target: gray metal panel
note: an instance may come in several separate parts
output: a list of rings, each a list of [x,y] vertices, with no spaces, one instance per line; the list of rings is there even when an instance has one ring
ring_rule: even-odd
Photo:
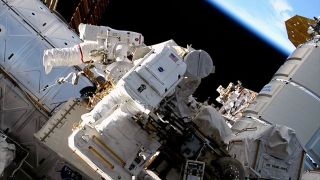
[[[320,127],[319,119],[320,115],[320,102],[315,99],[311,96],[305,93],[299,89],[289,84],[283,84],[281,90],[270,98],[270,104],[266,108],[259,112],[261,118],[266,120],[274,124],[279,124],[286,125],[296,130],[298,136],[303,144],[307,144],[309,140],[312,136]]]
[[[273,100],[269,100],[273,103],[268,104],[268,109],[264,111],[265,115],[261,117],[272,123],[287,123],[287,125],[295,129],[299,134],[306,149],[308,154],[320,165],[320,122],[319,118],[320,114],[320,58],[320,49],[312,42],[308,42],[295,50],[295,51],[281,67],[274,76],[275,79],[289,83],[287,86],[283,85],[284,87],[276,97],[272,96]],[[270,82],[274,84],[274,80]],[[270,117],[274,115],[274,119]]]
[[[320,180],[320,172],[318,171],[306,171],[302,176],[301,180]]]
[[[305,58],[305,56],[309,54],[311,50],[310,48],[302,46],[303,47],[299,47],[296,49],[295,50],[288,58],[288,60],[292,60],[297,59],[295,60],[300,60],[304,58]]]
[[[315,160],[320,164],[320,154],[315,152],[320,152],[320,131],[320,119],[319,121],[320,113],[320,103],[319,98],[317,98],[311,94],[308,93],[299,87],[293,84],[280,81],[273,80],[262,89],[254,102],[247,108],[245,112],[245,116],[251,116],[263,120],[272,124],[280,124],[285,125],[292,128],[296,131],[298,137],[302,143],[305,147],[308,154]]]
[[[314,160],[319,163],[320,163],[320,129],[318,129],[318,130],[313,136],[307,144],[305,148],[309,150],[308,153],[313,159]]]
[[[72,98],[79,97],[79,90],[83,87],[92,84],[85,78],[80,78],[79,85],[75,86],[68,84],[53,87],[45,91],[41,91],[42,88],[55,82],[58,77],[64,76],[73,71],[73,68],[54,68],[50,74],[46,75],[42,63],[43,51],[47,48],[72,46],[80,41],[77,35],[73,32],[59,19],[52,13],[38,0],[10,0],[8,1],[0,0],[0,100],[0,129],[8,129],[11,137],[30,150],[30,155],[24,165],[30,169],[34,170],[38,176],[44,175],[53,169],[56,171],[55,163],[60,160],[56,154],[41,144],[33,137],[47,121],[49,117],[39,110],[36,106],[44,107],[47,111],[52,111],[62,103]],[[20,170],[18,179],[31,179],[22,171]],[[9,2],[11,6],[5,4]]]
[[[73,127],[77,125],[80,122],[82,114],[88,112],[88,110],[75,101],[68,101],[55,115],[51,117],[47,123],[43,127],[43,128],[36,133],[34,136],[55,152],[61,157],[65,160],[72,164],[72,165],[86,174],[91,178],[89,179],[95,179],[100,180],[101,176],[91,168],[91,167],[69,148],[68,142],[68,138],[72,132]]]
[[[6,79],[0,74],[0,103],[1,101],[0,108],[0,128],[3,129],[7,129],[12,130],[16,129],[19,125],[19,123],[26,121],[26,118],[36,109],[33,105],[20,90],[9,81]]]
[[[33,134],[37,132],[47,120],[48,118],[35,108],[33,104],[26,98],[24,93],[8,80],[1,77],[0,84],[1,88],[0,89],[1,93],[0,118],[1,122],[0,127],[2,129],[6,129],[8,128],[12,138],[13,138],[25,147],[29,149],[30,155],[24,165],[27,166],[37,172],[37,175],[42,174],[46,174],[46,170],[50,168],[55,168],[52,164],[56,161],[57,157],[55,153],[52,152],[40,144],[35,141]],[[25,175],[20,172],[17,174],[21,174],[20,178],[21,179],[26,179]]]
[[[69,30],[68,26],[53,14],[41,1],[37,0],[11,0],[7,3],[17,12],[18,12],[20,16],[28,22],[37,32],[45,37],[53,46],[58,47],[68,47],[76,44],[80,42],[78,35],[73,32]]]
[[[296,83],[301,85],[317,95],[319,98],[320,96],[320,48],[312,46],[311,47],[309,46],[312,52],[301,60],[304,61],[303,66],[301,66],[292,76],[292,80],[290,81],[296,82]]]
[[[296,83],[304,87],[319,97],[320,97],[320,85],[319,81],[320,73],[320,49],[311,44],[307,44],[300,47],[300,48],[296,49],[294,53],[288,58],[289,60],[284,63],[275,74],[274,78],[279,78],[288,80]]]
[[[285,64],[283,64],[275,74],[275,76],[280,76],[289,77],[292,73],[293,72],[296,70],[301,63],[301,61],[295,60],[289,60],[291,61],[286,61]]]
[[[50,25],[54,23],[54,22],[58,19],[51,15],[51,13],[41,1],[37,0],[10,0],[6,3],[10,6],[16,11],[18,12],[21,17],[31,24],[31,26],[39,32],[43,32],[50,28]]]
[[[17,127],[16,127],[11,131],[16,133],[15,137],[21,144],[22,145],[30,150],[31,155],[29,157],[27,161],[31,165],[33,169],[36,169],[41,168],[41,164],[54,155],[44,147],[34,141],[34,139],[33,135],[44,125],[47,120],[47,117],[46,117],[38,111],[34,110],[30,115],[26,117],[25,121],[20,121]]]
[[[320,142],[319,135],[320,127],[320,123],[319,119],[320,115],[320,101],[304,91],[296,87],[291,84],[287,84],[283,83],[280,86],[278,81],[277,85],[278,85],[276,93],[269,96],[259,95],[257,99],[258,102],[264,102],[265,106],[261,109],[252,107],[251,109],[255,109],[257,113],[257,117],[267,121],[273,124],[280,124],[288,126],[292,128],[296,131],[298,137],[305,146],[307,153],[318,163],[320,163],[320,154],[314,152],[319,152]]]
[[[261,114],[269,105],[273,99],[273,98],[283,87],[283,83],[278,81],[271,81],[271,82],[265,85],[259,93],[259,94],[253,103],[250,104],[248,108],[246,108],[244,112],[246,116],[253,116],[256,118],[260,118]],[[262,120],[268,121],[268,119],[264,119]]]
[[[7,129],[11,137],[17,141],[22,145],[30,150],[30,155],[27,160],[27,164],[33,169],[38,169],[47,161],[53,156],[51,152],[34,141],[33,135],[44,125],[48,118],[48,117],[36,109],[33,104],[29,101],[27,97],[18,87],[13,84],[7,79],[0,74],[0,129]],[[39,162],[42,160],[42,163]]]
[[[55,82],[58,77],[65,76],[74,69],[70,68],[55,68],[50,74],[46,75],[42,63],[43,52],[45,49],[52,48],[52,45],[59,47],[72,45],[80,41],[74,32],[71,31],[39,1],[35,0],[27,0],[22,1],[9,1],[10,5],[15,5],[15,11],[22,14],[18,15],[6,5],[2,3],[0,5],[0,25],[3,33],[1,34],[0,43],[0,64],[3,69],[16,80],[17,83],[22,85],[36,101],[39,101],[44,107],[50,111],[56,107],[62,102],[64,102],[71,98],[80,97],[79,91],[82,87],[92,84],[86,79],[81,77],[79,85],[73,86],[70,84],[64,84],[60,86],[55,86],[45,91],[41,91],[42,88]],[[46,20],[47,24],[43,27],[44,22],[39,24],[39,22]]]

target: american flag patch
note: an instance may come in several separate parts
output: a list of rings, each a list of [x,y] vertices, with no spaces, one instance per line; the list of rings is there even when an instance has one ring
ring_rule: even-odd
[[[177,62],[179,60],[178,57],[177,57],[172,53],[170,53],[169,57],[175,62]]]

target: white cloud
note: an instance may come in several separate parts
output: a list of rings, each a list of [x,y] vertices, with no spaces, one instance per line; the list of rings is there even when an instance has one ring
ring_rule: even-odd
[[[280,46],[284,45],[284,46],[293,48],[292,47],[291,42],[288,41],[285,29],[284,21],[281,19],[273,17],[271,17],[275,15],[271,14],[267,17],[264,17],[264,19],[257,18],[244,9],[240,8],[236,10],[236,11],[239,17],[244,20],[259,32],[262,36],[262,37],[268,37],[278,44]]]
[[[275,28],[274,30],[279,32],[280,35],[281,33],[284,38],[285,36],[286,43],[285,43],[288,48],[293,49],[294,49],[293,45],[291,43],[287,38],[287,36],[285,24],[284,22],[292,17],[294,13],[294,11],[293,7],[289,4],[287,0],[269,0],[270,5],[271,3],[272,11],[275,13],[271,13],[270,18],[271,22],[273,23]]]
[[[281,20],[285,20],[284,21],[290,18],[293,11],[293,9],[291,5],[286,1],[288,0],[270,0],[270,2],[272,6],[275,11],[276,15],[278,15]]]

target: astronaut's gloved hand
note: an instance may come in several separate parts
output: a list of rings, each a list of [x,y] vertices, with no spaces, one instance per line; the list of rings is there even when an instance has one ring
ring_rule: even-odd
[[[90,54],[90,59],[94,62],[100,62],[101,64],[108,65],[114,62],[115,62],[115,58],[111,55],[113,54],[109,52],[104,46],[101,46],[97,49],[91,50],[89,56]]]
[[[95,119],[94,118],[91,113],[86,113],[82,115],[81,116],[81,120],[82,118],[81,125],[84,126],[86,124],[92,124],[97,120]]]

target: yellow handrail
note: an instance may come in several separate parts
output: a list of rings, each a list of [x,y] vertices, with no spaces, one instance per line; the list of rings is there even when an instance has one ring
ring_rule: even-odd
[[[93,135],[92,139],[97,141],[99,143],[108,151],[121,163],[123,167],[126,165],[125,161],[119,156],[105,143],[97,137],[94,135]]]
[[[88,147],[90,151],[91,151],[102,160],[106,163],[111,170],[115,169],[114,168],[114,165],[103,157],[98,151],[91,146]]]

